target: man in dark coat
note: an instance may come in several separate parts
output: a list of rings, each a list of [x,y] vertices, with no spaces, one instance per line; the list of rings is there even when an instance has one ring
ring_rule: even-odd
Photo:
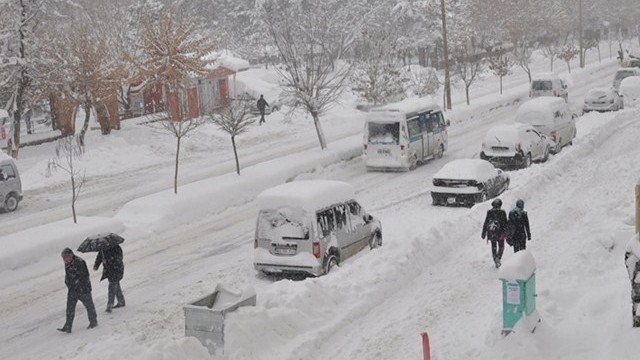
[[[510,211],[508,219],[508,228],[510,228],[507,236],[510,236],[510,241],[514,249],[514,253],[526,249],[526,241],[531,239],[531,235],[528,217],[527,213],[524,209],[524,201],[520,199],[516,203],[516,207]]]
[[[108,289],[108,300],[106,312],[111,312],[113,308],[125,307],[125,300],[120,285],[120,281],[122,280],[124,271],[123,256],[122,248],[118,245],[113,247],[105,250],[99,251],[95,261],[93,269],[97,271],[102,263],[103,267],[103,274],[100,280],[108,279],[109,284]],[[114,300],[117,296],[118,303],[113,307]]]
[[[91,293],[92,289],[88,270],[84,260],[74,255],[73,250],[66,248],[62,251],[61,255],[65,264],[65,283],[68,288],[66,316],[66,321],[63,327],[56,330],[67,333],[71,332],[77,302],[80,301],[86,308],[89,320],[89,329],[93,328],[97,326],[97,316]]]
[[[506,235],[505,233],[507,224],[507,216],[505,211],[501,209],[502,203],[501,199],[495,199],[492,203],[492,209],[488,210],[486,216],[481,235],[482,239],[488,238],[491,243],[492,255],[496,268],[499,268],[501,264],[501,259],[504,249],[504,242]]]
[[[261,117],[259,121],[259,125],[266,122],[265,119],[265,113],[266,109],[269,105],[265,99],[264,98],[262,94],[261,93],[260,97],[257,102],[257,107],[261,115]]]

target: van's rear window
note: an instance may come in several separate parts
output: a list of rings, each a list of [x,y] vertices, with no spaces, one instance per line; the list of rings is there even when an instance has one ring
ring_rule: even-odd
[[[369,122],[368,125],[368,142],[371,144],[397,145],[399,142],[399,123],[381,123]]]
[[[533,81],[532,85],[532,89],[535,90],[540,90],[545,91],[552,90],[552,82],[550,81],[543,81],[537,80],[539,81]]]

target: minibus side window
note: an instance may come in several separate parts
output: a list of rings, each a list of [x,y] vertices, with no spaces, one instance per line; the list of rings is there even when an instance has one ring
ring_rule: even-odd
[[[410,139],[412,140],[416,137],[418,137],[421,135],[421,131],[418,119],[417,117],[411,119],[407,121],[408,130]]]
[[[322,237],[325,237],[331,234],[335,229],[335,225],[334,212],[333,208],[331,208],[317,213],[317,218],[318,226],[322,233]]]

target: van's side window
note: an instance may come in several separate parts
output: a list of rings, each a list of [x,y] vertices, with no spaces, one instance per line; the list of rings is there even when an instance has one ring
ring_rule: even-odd
[[[410,139],[414,139],[414,137],[420,136],[421,132],[420,126],[419,123],[417,116],[416,118],[413,118],[407,122],[409,134]]]
[[[317,218],[318,226],[322,233],[323,237],[330,235],[335,229],[335,225],[334,212],[333,208],[317,213]]]
[[[4,165],[0,167],[0,168],[6,179],[13,178],[17,177],[16,176],[15,172],[12,166],[10,165]]]
[[[346,205],[342,204],[341,205],[337,205],[334,209],[335,216],[336,222],[336,227],[338,231],[344,230],[345,231],[350,231],[348,219],[347,209]]]

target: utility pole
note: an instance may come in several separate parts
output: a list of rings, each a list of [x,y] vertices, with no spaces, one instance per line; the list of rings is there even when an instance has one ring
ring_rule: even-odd
[[[446,21],[446,15],[445,0],[441,0],[441,10],[443,33],[443,48],[444,56],[445,78],[445,84],[446,108],[451,110],[451,88],[450,83],[449,60],[449,55],[447,38]]]
[[[579,41],[580,57],[579,55],[580,63],[580,67],[583,68],[585,67],[585,59],[583,47],[583,1],[579,0]]]

